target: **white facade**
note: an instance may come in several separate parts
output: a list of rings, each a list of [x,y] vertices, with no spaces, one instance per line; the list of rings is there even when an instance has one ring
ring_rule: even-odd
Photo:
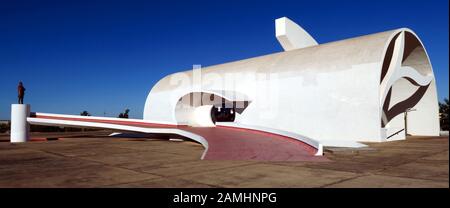
[[[287,18],[276,19],[276,36],[286,51],[254,58],[172,74],[161,79],[152,89],[148,95],[144,110],[144,120],[149,120],[173,124],[180,124],[214,126],[211,122],[211,106],[219,107],[224,103],[228,105],[235,105],[237,114],[233,124],[268,128],[298,134],[320,141],[324,146],[357,146],[360,141],[380,142],[405,138],[405,112],[409,111],[406,118],[407,133],[412,135],[439,136],[438,105],[436,87],[432,67],[425,49],[420,40],[414,32],[405,28],[323,44],[319,44],[305,31]]]

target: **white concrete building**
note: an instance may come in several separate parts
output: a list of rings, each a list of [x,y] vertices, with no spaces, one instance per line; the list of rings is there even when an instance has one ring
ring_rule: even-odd
[[[300,135],[320,141],[324,146],[361,146],[358,142],[364,141],[377,142],[404,139],[406,134],[429,136],[439,136],[438,102],[435,81],[431,64],[425,48],[419,38],[412,30],[404,28],[328,43],[319,44],[302,28],[287,18],[280,18],[275,21],[276,29],[276,37],[285,51],[258,57],[172,74],[161,79],[151,90],[145,103],[144,120],[148,120],[177,125],[186,124],[193,126],[214,126],[218,124],[292,133]]]

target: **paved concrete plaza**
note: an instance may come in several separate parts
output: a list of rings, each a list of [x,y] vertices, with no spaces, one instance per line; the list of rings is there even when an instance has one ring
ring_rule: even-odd
[[[251,161],[221,161],[199,160],[204,148],[200,144],[188,141],[179,142],[159,139],[113,138],[105,136],[112,132],[98,131],[100,132],[33,134],[33,138],[60,137],[57,141],[37,141],[20,144],[9,144],[9,135],[0,135],[0,187],[444,187],[449,188],[449,148],[448,137],[410,137],[405,141],[400,141],[381,143],[373,143],[361,150],[332,148],[325,151],[325,156],[331,161],[327,162],[273,162]]]

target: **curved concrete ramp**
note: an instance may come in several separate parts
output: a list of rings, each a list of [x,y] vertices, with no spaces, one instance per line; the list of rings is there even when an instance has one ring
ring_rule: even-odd
[[[208,152],[205,154],[204,159],[209,160],[251,160],[274,161],[322,161],[327,159],[320,156],[314,156],[317,151],[315,148],[297,140],[274,134],[251,130],[226,127],[196,128],[191,127],[180,127],[180,129],[186,130],[201,136],[207,140],[209,145]]]
[[[321,156],[314,156],[319,151],[312,146],[300,141],[284,136],[271,133],[246,129],[220,126],[214,127],[201,127],[179,126],[171,124],[152,123],[147,121],[129,119],[122,119],[98,117],[67,116],[58,114],[44,114],[36,113],[34,117],[27,120],[32,124],[37,125],[48,125],[71,126],[89,127],[111,129],[145,133],[156,133],[177,134],[194,140],[201,144],[206,148],[201,159],[212,160],[251,160],[274,161],[323,161],[328,159]]]

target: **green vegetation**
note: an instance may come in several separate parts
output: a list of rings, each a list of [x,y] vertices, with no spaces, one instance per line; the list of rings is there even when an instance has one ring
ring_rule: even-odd
[[[128,116],[130,110],[128,109],[126,109],[124,113],[120,113],[118,117],[121,118],[129,118],[129,114]]]
[[[91,116],[91,115],[88,111],[84,111],[79,114],[82,116]]]
[[[440,122],[441,129],[447,131],[449,130],[449,104],[450,104],[448,99],[447,98],[441,103],[440,101],[439,104]]]
[[[1,123],[0,126],[0,133],[7,133],[5,132],[9,131],[10,127],[10,123],[9,122],[7,123]]]

